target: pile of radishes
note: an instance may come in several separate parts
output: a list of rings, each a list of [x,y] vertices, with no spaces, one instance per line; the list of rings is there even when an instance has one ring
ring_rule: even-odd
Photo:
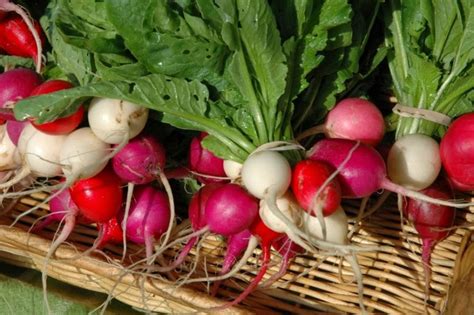
[[[314,127],[298,135],[294,141],[269,143],[260,146],[242,162],[222,160],[201,145],[207,134],[202,131],[190,141],[184,175],[193,178],[200,186],[190,199],[187,218],[191,227],[177,224],[173,192],[165,172],[167,165],[165,146],[145,127],[149,121],[149,109],[123,100],[97,97],[76,106],[74,114],[41,124],[34,120],[16,121],[10,111],[18,100],[71,88],[73,84],[64,80],[43,80],[40,74],[42,35],[36,24],[7,1],[0,1],[0,49],[10,54],[35,58],[37,72],[23,68],[10,69],[0,75],[0,103],[2,123],[0,127],[0,186],[2,198],[16,198],[39,191],[47,191],[50,214],[32,230],[36,233],[53,222],[62,223],[62,229],[55,237],[45,260],[45,267],[59,245],[67,239],[78,222],[96,225],[99,230],[96,243],[83,254],[89,254],[104,247],[109,242],[123,245],[122,263],[127,255],[127,241],[144,246],[146,257],[138,267],[145,271],[166,273],[183,266],[189,253],[210,233],[227,239],[227,251],[219,274],[200,278],[188,273],[180,283],[215,281],[210,294],[216,294],[221,281],[236,275],[259,245],[262,250],[260,269],[254,279],[239,296],[220,307],[225,308],[239,303],[258,286],[268,270],[272,254],[283,256],[280,271],[269,278],[262,286],[268,286],[284,274],[292,258],[301,253],[343,256],[351,265],[357,282],[361,309],[364,310],[362,276],[356,257],[357,252],[380,250],[384,248],[350,244],[349,221],[343,208],[343,199],[367,198],[382,190],[398,193],[401,214],[411,221],[423,240],[422,259],[425,269],[428,293],[430,274],[430,254],[435,244],[447,236],[455,218],[455,208],[472,205],[454,200],[454,190],[469,192],[474,190],[474,113],[466,114],[454,120],[439,144],[436,140],[421,134],[411,134],[396,140],[391,147],[385,160],[377,150],[385,131],[384,117],[375,104],[362,98],[344,98],[329,113],[323,125]],[[166,250],[181,245],[179,254],[168,262],[163,258]],[[289,150],[297,150],[301,160],[291,164],[284,153]],[[27,35],[12,37],[7,29],[20,26]],[[354,230],[365,216],[361,209]],[[10,14],[3,16],[5,11],[15,11],[21,15]],[[137,272],[136,262],[130,272]],[[42,279],[46,289],[46,273]],[[40,207],[36,206],[22,216]]]

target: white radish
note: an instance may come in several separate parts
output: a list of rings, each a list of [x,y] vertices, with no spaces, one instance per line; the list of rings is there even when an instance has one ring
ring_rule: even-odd
[[[224,171],[227,177],[228,177],[232,180],[234,180],[240,177],[243,165],[241,163],[233,161],[234,160],[224,160],[223,167],[224,167]]]
[[[283,196],[289,187],[291,180],[291,168],[286,158],[276,151],[259,151],[250,155],[244,163],[242,169],[241,173],[243,185],[251,194],[260,199],[264,199],[266,194],[271,191],[274,192],[277,198]]]
[[[324,217],[326,228],[326,241],[331,242],[337,244],[346,244],[348,241],[347,237],[348,233],[348,219],[342,207],[339,207],[335,212],[328,216]],[[303,218],[304,230],[308,232],[312,236],[321,239],[323,238],[323,235],[321,225],[317,217],[312,216],[305,212],[303,212]]]
[[[441,162],[438,143],[430,137],[422,134],[411,134],[398,139],[393,145],[389,152],[387,160],[388,175],[393,182],[411,190],[421,190],[431,185],[438,176],[441,169]]]
[[[90,127],[96,136],[103,141],[110,144],[119,144],[125,142],[139,134],[144,128],[148,118],[148,109],[144,107],[125,101],[117,99],[101,98],[94,98],[91,102],[88,112],[88,119]]]
[[[108,155],[110,150],[110,145],[101,140],[92,132],[91,128],[84,127],[74,131],[68,135],[64,143],[60,152],[60,160],[65,176],[73,179],[74,180],[92,177],[104,169],[109,159]]]
[[[281,197],[276,200],[276,205],[283,215],[289,220],[297,226],[300,226],[302,210],[297,207],[297,203],[293,199],[289,193],[288,193]],[[260,217],[267,227],[276,232],[281,233],[288,233],[288,226],[273,213],[265,200],[261,200],[260,203],[259,213]]]
[[[20,165],[18,164],[19,158],[17,149],[15,145],[11,140],[6,130],[6,124],[2,124],[4,125],[0,125],[0,171],[17,169]]]

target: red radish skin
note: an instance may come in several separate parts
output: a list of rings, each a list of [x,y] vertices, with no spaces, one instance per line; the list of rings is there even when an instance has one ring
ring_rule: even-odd
[[[188,155],[189,167],[191,171],[197,174],[202,174],[203,176],[197,175],[197,179],[204,184],[212,182],[221,181],[225,179],[218,179],[212,177],[220,177],[225,178],[226,174],[224,170],[224,160],[217,157],[211,152],[203,147],[201,143],[207,135],[206,133],[201,133],[198,137],[194,137],[191,141]]]
[[[426,298],[428,297],[431,277],[430,263],[432,250],[435,244],[447,237],[450,233],[450,229],[454,224],[456,213],[455,208],[440,205],[436,205],[413,199],[409,199],[404,203],[403,212],[414,225],[422,241],[422,258],[425,276],[425,288]],[[449,199],[453,197],[448,191],[451,191],[449,187],[439,182],[434,182],[436,183],[422,191],[426,195],[436,198],[443,199]]]
[[[459,208],[462,208],[473,205],[473,203],[456,203],[438,199],[405,188],[393,183],[387,178],[386,167],[381,155],[374,148],[358,142],[344,139],[323,139],[315,144],[307,154],[308,158],[313,160],[324,161],[339,171],[337,177],[340,184],[343,198],[362,198],[367,197],[381,189],[385,189],[397,193],[406,197],[413,198],[436,204]]]
[[[36,64],[36,69],[39,74],[42,64],[42,48],[45,42],[45,38],[40,25],[37,21],[31,19],[29,15],[19,6],[7,0],[0,0],[0,10],[18,13],[14,14],[8,15],[0,21],[0,49],[6,51],[10,55],[33,58]]]
[[[33,119],[32,125],[39,130],[45,133],[50,134],[57,135],[68,134],[74,130],[79,126],[83,119],[84,113],[84,107],[81,105],[75,113],[66,117],[60,118],[53,121],[41,124],[36,123]],[[74,87],[70,82],[62,80],[51,80],[41,84],[32,91],[30,96],[35,96],[52,93],[58,91]]]
[[[303,209],[310,214],[316,216],[317,206],[322,207],[322,212],[324,216],[330,215],[331,214],[338,209],[341,201],[341,190],[337,179],[328,180],[335,170],[329,165],[323,162],[311,160],[302,160],[296,164],[293,170],[291,187],[295,197],[298,202]]]
[[[108,243],[115,244],[123,244],[123,232],[121,226],[118,221],[117,217],[113,217],[113,218],[106,222],[97,224],[97,228],[99,229],[99,233],[101,236],[100,240],[97,240],[98,244],[97,243],[97,248],[101,248],[105,247]]]
[[[456,189],[467,192],[474,191],[474,113],[468,113],[455,120],[449,127],[440,144],[440,153],[442,164],[448,176],[450,181]]]
[[[77,181],[69,188],[73,201],[75,202],[83,216],[94,222],[101,223],[107,222],[118,214],[122,204],[122,195],[121,180],[113,171],[111,167],[107,167],[95,176]]]
[[[371,146],[375,146],[380,143],[384,135],[385,129],[384,119],[382,114],[375,104],[367,100],[359,98],[347,98],[339,102],[328,114],[324,124],[307,130],[297,137],[297,141],[311,135],[319,133],[324,133],[329,138],[339,138],[359,141]]]

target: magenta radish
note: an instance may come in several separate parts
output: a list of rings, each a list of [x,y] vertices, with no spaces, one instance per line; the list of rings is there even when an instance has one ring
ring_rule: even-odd
[[[9,137],[14,145],[18,145],[18,142],[21,134],[24,128],[29,124],[31,124],[27,121],[24,121],[8,120],[5,125],[6,125],[6,129]]]
[[[392,146],[389,152],[387,160],[387,170],[389,178],[395,183],[412,190],[421,190],[431,185],[437,178],[441,169],[441,162],[438,143],[430,137],[422,134],[409,134],[398,139]]]
[[[68,190],[64,190],[54,194],[54,195],[49,201],[49,207],[51,214],[41,225],[45,226],[51,222],[47,220],[63,222],[64,220],[64,225],[59,235],[55,236],[51,245],[49,248],[45,258],[42,274],[43,293],[45,300],[47,297],[47,268],[51,257],[59,246],[67,239],[74,229],[76,223],[76,219],[79,214],[79,209],[75,203],[74,203]],[[41,226],[37,228],[42,228]]]
[[[383,116],[380,110],[371,102],[367,100],[359,98],[347,98],[337,103],[333,109],[329,112],[323,125],[314,127],[297,136],[297,141],[309,136],[320,133],[324,133],[329,138],[338,138],[354,140],[373,146],[377,145],[383,138],[385,130],[385,125]]]
[[[473,205],[473,203],[458,203],[437,199],[412,190],[407,189],[390,181],[387,177],[385,164],[379,153],[373,148],[362,143],[344,139],[323,139],[315,144],[307,154],[308,159],[323,161],[329,164],[339,172],[337,176],[340,185],[343,198],[361,198],[369,196],[373,193],[381,189],[385,189],[407,197],[437,204],[459,208],[465,207]]]
[[[126,235],[127,239],[137,244],[145,245],[147,258],[151,258],[153,251],[153,244],[155,240],[159,240],[162,235],[167,231],[170,219],[170,207],[167,197],[165,193],[152,187],[148,186],[140,186],[135,189],[132,203],[130,208],[130,212],[126,222]]]
[[[8,0],[0,0],[0,11],[7,12],[14,12],[15,14],[5,16],[0,22],[0,48],[11,55],[33,58],[36,64],[36,70],[39,74],[42,64],[42,49],[45,39],[41,27],[37,21],[31,19],[28,13],[23,10],[21,6],[12,3]]]
[[[249,241],[252,235],[248,229],[243,231],[229,237],[226,242],[227,248],[222,266],[219,272],[219,275],[223,275],[227,274],[238,259],[249,245]],[[214,296],[216,295],[221,282],[217,280],[213,285],[211,291],[211,295]]]
[[[467,192],[474,191],[474,113],[469,113],[463,115],[455,120],[449,127],[446,133],[441,140],[440,147],[440,154],[443,166],[448,176],[450,181],[456,189]]]
[[[12,108],[15,102],[21,99],[29,97],[31,93],[35,88],[41,84],[42,80],[40,76],[35,72],[31,70],[23,68],[19,68],[17,69],[13,69],[0,74],[0,108]]]
[[[199,181],[204,184],[216,181],[224,180],[224,178],[226,175],[224,169],[224,161],[216,156],[211,152],[203,147],[201,143],[207,135],[206,133],[201,133],[199,137],[195,137],[191,140],[188,156],[188,161],[190,170],[196,174]]]
[[[148,109],[143,107],[123,100],[103,98],[94,98],[90,104],[88,112],[88,119],[89,125],[94,134],[101,140],[109,144],[124,144],[130,139],[138,135],[144,128],[148,118]]]
[[[404,204],[403,209],[404,214],[412,222],[422,241],[422,260],[424,268],[425,278],[425,288],[426,298],[428,298],[431,276],[430,263],[432,250],[437,243],[447,237],[450,233],[449,229],[453,226],[456,215],[455,208],[433,204],[418,200],[409,198]],[[439,181],[422,191],[424,194],[435,198],[448,199],[452,198],[452,193],[447,193],[451,190],[448,186]]]

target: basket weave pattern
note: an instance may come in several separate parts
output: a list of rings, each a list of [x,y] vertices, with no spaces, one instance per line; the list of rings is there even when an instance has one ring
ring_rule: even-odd
[[[47,266],[49,276],[80,287],[101,292],[111,292],[114,297],[133,306],[158,312],[187,313],[206,310],[236,296],[256,274],[260,251],[258,249],[237,276],[224,282],[216,299],[206,294],[207,284],[201,283],[186,287],[175,288],[174,284],[158,279],[143,281],[143,277],[124,274],[119,266],[121,247],[108,246],[105,253],[115,261],[107,261],[101,256],[83,256],[78,259],[71,259],[92,244],[97,234],[95,227],[78,225],[66,244],[62,244]],[[424,277],[421,259],[420,241],[414,228],[404,224],[402,233],[399,214],[394,203],[389,203],[363,222],[362,228],[352,238],[353,244],[368,245],[384,245],[380,251],[357,254],[362,271],[364,287],[364,302],[369,312],[394,314],[423,313],[425,309],[424,300]],[[256,291],[243,302],[240,308],[227,309],[225,313],[233,314],[256,313],[316,313],[313,311],[359,313],[357,287],[352,278],[353,273],[348,263],[339,257],[299,256],[294,260],[285,276],[268,289]],[[18,265],[39,270],[43,270],[45,257],[56,227],[48,228],[39,235],[28,234],[27,231],[42,213],[26,215],[13,227],[9,227],[15,216],[37,204],[47,196],[42,193],[21,199],[10,216],[2,216],[0,228],[0,259]],[[430,314],[442,313],[447,306],[448,294],[455,272],[463,255],[457,254],[465,246],[471,227],[463,227],[455,230],[448,238],[436,245],[432,254],[432,278],[427,308]],[[209,274],[219,270],[225,248],[220,240],[209,236],[201,245],[199,266],[205,265]],[[457,212],[457,225],[465,225],[474,222],[474,209],[462,209]],[[272,264],[266,278],[278,270],[280,258],[274,253]],[[358,204],[345,205],[349,215],[354,216]],[[195,276],[205,275],[204,268],[196,268]],[[195,260],[195,249],[188,258],[189,263]],[[167,251],[168,258],[173,256],[178,249]],[[306,275],[298,277],[302,271],[307,271]]]

